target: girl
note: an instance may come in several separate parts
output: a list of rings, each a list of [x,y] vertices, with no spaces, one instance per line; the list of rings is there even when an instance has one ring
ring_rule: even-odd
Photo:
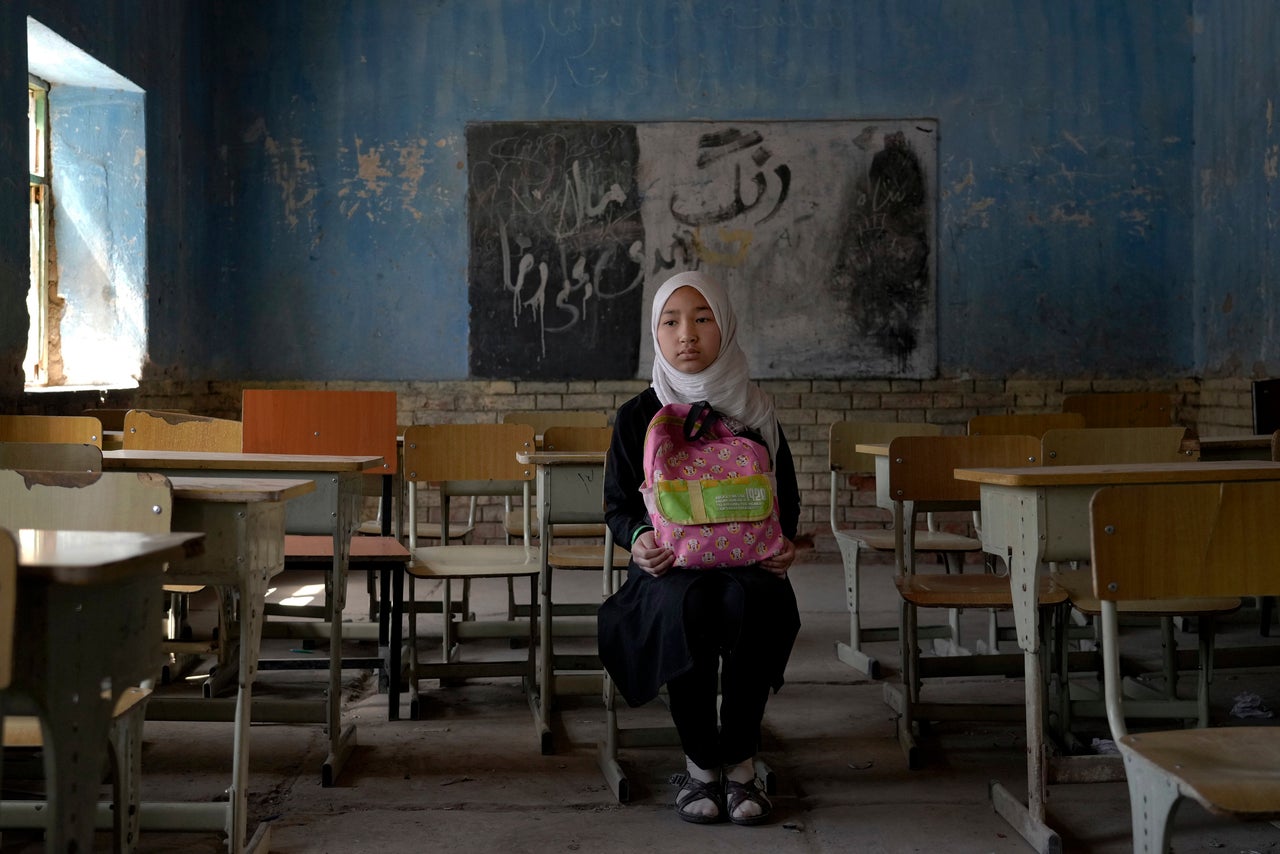
[[[677,813],[688,822],[708,823],[726,819],[750,826],[767,820],[772,807],[755,776],[754,763],[769,689],[778,690],[799,625],[797,604],[786,573],[795,556],[794,540],[799,516],[799,495],[792,458],[770,397],[749,381],[746,358],[738,343],[735,317],[722,285],[695,270],[672,276],[653,297],[651,323],[655,352],[651,388],[622,405],[617,412],[605,479],[606,520],[617,542],[631,545],[627,582],[599,608],[599,655],[623,696],[632,707],[651,701],[666,684],[671,713],[686,755],[687,779],[676,798]],[[781,522],[786,539],[781,554],[748,567],[710,570],[675,567],[671,548],[657,546],[642,496],[644,438],[650,421],[663,404],[708,401],[734,431],[767,445],[773,462]],[[717,685],[722,695],[717,719]]]

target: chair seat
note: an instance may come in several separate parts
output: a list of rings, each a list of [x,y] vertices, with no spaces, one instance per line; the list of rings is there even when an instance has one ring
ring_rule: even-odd
[[[540,574],[539,554],[537,549],[527,549],[522,545],[456,545],[421,547],[413,551],[413,559],[407,570],[414,576],[420,578],[453,578],[464,579],[490,577],[529,576]]]
[[[963,608],[974,607],[1012,609],[1012,593],[1008,577],[977,573],[970,575],[917,574],[911,576],[895,578],[895,583],[903,599],[919,607]],[[1049,577],[1041,580],[1038,602],[1041,607],[1053,606],[1067,602],[1067,593]]]
[[[1242,601],[1237,597],[1209,598],[1210,597],[1159,600],[1117,601],[1117,610],[1121,613],[1155,616],[1207,616],[1233,613],[1241,607]],[[1101,606],[1093,591],[1092,574],[1086,570],[1056,572],[1053,576],[1057,584],[1066,591],[1072,606],[1084,613],[1095,616],[1101,613]]]
[[[559,545],[549,550],[548,565],[554,568],[577,569],[593,569],[597,570],[602,569],[603,545]],[[618,569],[625,569],[630,561],[630,552],[619,546],[613,546],[613,568]]]
[[[350,539],[349,560],[352,564],[383,562],[396,563],[406,561],[410,556],[408,549],[394,537],[372,536],[361,536]],[[313,563],[329,563],[333,557],[333,537],[328,535],[298,535],[290,534],[285,537],[285,559],[290,564]]]
[[[1119,741],[1127,761],[1149,762],[1177,781],[1184,795],[1195,799],[1211,812],[1250,819],[1270,819],[1280,816],[1280,732],[1274,727],[1218,727],[1206,729],[1184,729],[1126,735]]]
[[[917,531],[915,539],[915,552],[976,552],[981,550],[981,542],[977,539],[947,532],[931,531]],[[866,547],[875,550],[892,552],[895,548],[895,532],[891,529],[870,529],[842,529],[835,532],[836,538],[846,538],[857,541]]]

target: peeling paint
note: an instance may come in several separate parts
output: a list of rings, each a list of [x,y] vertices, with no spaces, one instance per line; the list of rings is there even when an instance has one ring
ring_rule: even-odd
[[[291,230],[295,230],[302,216],[309,220],[314,216],[311,207],[317,195],[316,187],[310,185],[315,182],[315,167],[300,139],[292,138],[287,146],[283,146],[267,133],[264,128],[263,147],[268,157],[268,180],[278,188],[284,209],[285,220]]]
[[[1061,135],[1069,144],[1082,154],[1087,153],[1085,146],[1079,141],[1078,137],[1064,131]]]
[[[1263,171],[1264,176],[1269,180],[1275,180],[1278,175],[1278,169],[1280,169],[1280,145],[1273,145],[1264,152]]]
[[[1094,219],[1088,211],[1076,212],[1069,210],[1070,205],[1057,205],[1051,211],[1049,221],[1055,223],[1075,224],[1083,228],[1094,226]]]
[[[961,180],[952,184],[952,192],[957,194],[966,189],[974,187],[976,183],[973,167],[973,163],[971,159],[967,164],[967,170]]]

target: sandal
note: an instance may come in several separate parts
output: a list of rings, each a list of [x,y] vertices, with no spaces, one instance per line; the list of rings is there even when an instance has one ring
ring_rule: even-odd
[[[745,826],[759,825],[769,820],[772,807],[771,802],[760,786],[758,777],[746,783],[740,783],[726,778],[725,785],[725,792],[727,800],[727,813],[729,820],[738,825]],[[761,806],[761,814],[739,817],[735,814],[738,807],[749,800]]]
[[[670,778],[670,782],[682,786],[676,796],[675,805],[676,811],[680,818],[691,823],[704,824],[720,823],[727,815],[723,790],[717,782],[705,783],[695,779],[684,773],[676,773]],[[700,800],[710,800],[717,808],[717,813],[708,815],[692,812],[686,808]]]

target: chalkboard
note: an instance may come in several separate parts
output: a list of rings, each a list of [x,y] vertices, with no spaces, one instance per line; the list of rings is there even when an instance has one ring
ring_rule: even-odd
[[[639,357],[637,328],[643,300],[641,254],[643,236],[636,183],[638,148],[635,126],[592,123],[496,123],[468,125],[470,261],[470,373],[479,378],[602,379],[636,376]]]
[[[678,270],[701,268],[726,284],[739,316],[742,342],[755,377],[930,377],[937,371],[935,251],[937,128],[933,119],[816,122],[498,123],[469,126],[471,369],[474,376],[565,379],[646,377],[653,356],[647,318],[652,293]]]

